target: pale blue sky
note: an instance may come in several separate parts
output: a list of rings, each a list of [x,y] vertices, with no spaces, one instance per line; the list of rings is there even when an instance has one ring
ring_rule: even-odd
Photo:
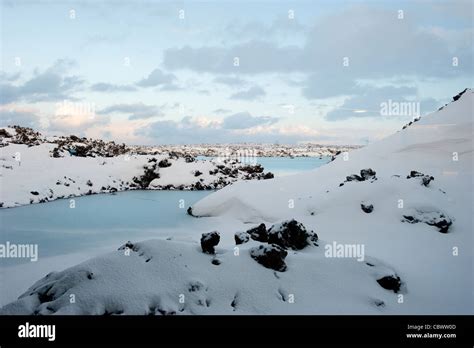
[[[473,65],[472,1],[247,1],[13,1],[1,0],[1,125],[15,123],[29,125],[51,134],[74,133],[140,144],[166,143],[237,142],[246,141],[291,143],[308,141],[328,143],[366,143],[395,132],[414,115],[380,116],[380,102],[419,102],[422,114],[432,111],[449,101],[450,97],[466,87],[472,87]],[[234,57],[239,57],[239,66],[234,65]],[[459,64],[453,67],[454,56]],[[346,56],[348,64],[342,65]]]

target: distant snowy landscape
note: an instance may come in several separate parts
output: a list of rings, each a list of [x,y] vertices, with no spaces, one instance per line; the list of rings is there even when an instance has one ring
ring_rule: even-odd
[[[117,194],[102,202],[99,196],[77,198],[78,208],[85,206],[88,199],[97,199],[96,207],[109,204],[120,195],[161,191],[206,191],[210,193],[189,200],[177,195],[169,199],[174,210],[160,206],[163,211],[146,211],[135,228],[122,223],[123,230],[94,251],[83,252],[79,258],[68,259],[56,254],[35,270],[22,264],[0,268],[1,286],[6,287],[23,272],[32,278],[21,281],[22,289],[4,292],[0,314],[89,314],[93,315],[134,314],[473,314],[473,123],[474,92],[467,89],[438,111],[414,120],[394,134],[362,148],[349,146],[334,147],[309,145],[305,147],[261,146],[255,157],[326,157],[311,170],[292,175],[275,175],[259,164],[240,162],[219,146],[158,148],[148,147],[130,147],[75,137],[49,138],[23,127],[1,129],[1,189],[2,223],[16,220],[15,210],[55,206],[54,219],[71,221],[66,212],[72,198],[100,193]],[[124,203],[117,215],[136,214],[130,200]],[[177,224],[160,227],[160,221],[167,216]],[[5,224],[2,229],[14,234],[14,228]],[[44,203],[36,206],[20,207],[31,203]],[[84,223],[85,214],[74,223]],[[196,156],[213,157],[209,161]]]

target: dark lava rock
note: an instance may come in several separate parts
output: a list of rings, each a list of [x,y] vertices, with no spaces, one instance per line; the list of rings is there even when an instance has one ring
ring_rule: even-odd
[[[465,89],[461,92],[460,93],[453,97],[453,101],[457,101],[467,90],[467,88]]]
[[[194,216],[192,212],[192,207],[188,207],[187,212],[188,215],[193,216]]]
[[[379,284],[381,286],[385,289],[394,291],[396,294],[399,291],[401,286],[401,282],[400,277],[391,275],[390,276],[386,276],[376,280]]]
[[[37,196],[38,195],[40,194],[36,191],[31,191],[30,193],[33,195]]]
[[[158,164],[158,167],[163,168],[170,167],[171,165],[171,163],[166,159],[161,160]]]
[[[220,238],[219,232],[215,231],[207,233],[203,233],[201,239],[201,246],[204,253],[213,254],[215,254],[215,250],[214,247],[219,244]]]
[[[260,224],[260,225],[254,228],[247,230],[246,233],[249,234],[252,239],[258,241],[263,242],[267,242],[268,240],[268,236],[265,224],[263,223]]]
[[[407,179],[416,177],[420,177],[424,175],[424,174],[417,171],[412,170],[411,172],[410,170],[410,174],[407,177]]]
[[[53,149],[52,153],[52,157],[54,158],[58,158],[62,157],[62,154],[60,152],[58,147],[57,147]]]
[[[19,125],[14,125],[10,128],[14,128],[16,133],[12,138],[11,143],[18,144],[23,144],[28,145],[28,147],[40,145],[43,141],[43,140],[40,133],[36,132],[31,128],[18,126]]]
[[[143,189],[146,189],[153,180],[160,177],[159,173],[157,172],[156,171],[156,163],[152,165],[145,165],[144,168],[144,173],[142,176],[133,178],[133,181],[137,184]]]
[[[355,174],[349,175],[351,176],[346,176],[346,180],[347,182],[356,181],[363,181],[371,179],[376,179],[375,174],[376,176],[376,172],[370,168],[366,168],[368,169],[364,169],[360,170],[360,175]]]
[[[0,137],[5,138],[11,138],[12,136],[9,132],[4,129],[0,129]]]
[[[308,232],[304,226],[304,225],[293,219],[281,223],[273,225],[268,231],[268,243],[279,245],[283,248],[287,249],[300,250],[308,246],[312,242],[316,242],[318,238],[317,234],[312,231]]]
[[[452,221],[448,218],[444,218],[443,214],[441,217],[441,219],[433,221],[427,221],[426,224],[437,227],[441,233],[447,233],[449,229],[449,227],[452,225]]]
[[[432,176],[426,175],[422,177],[422,185],[426,187],[428,187],[429,183],[433,180],[434,180],[434,177]]]
[[[91,180],[88,180],[86,183],[86,185],[91,187],[92,185],[93,187],[93,182],[92,184]]]
[[[366,168],[368,169],[363,169],[360,171],[360,175],[363,179],[364,180],[368,180],[376,176],[376,172],[370,168]]]
[[[243,244],[248,242],[250,238],[250,235],[246,232],[236,232],[234,236],[235,241],[236,245]]]
[[[195,177],[197,177],[201,175],[203,175],[201,174],[203,173],[198,170],[196,170],[194,174]]]
[[[434,217],[432,213],[417,212],[417,214],[413,215],[403,215],[404,221],[408,222],[413,224],[422,222],[427,224],[431,226],[434,226],[438,228],[439,232],[444,233],[448,233],[449,229],[452,224],[452,220],[444,214],[440,212],[436,212]]]
[[[364,181],[364,179],[360,176],[356,174],[353,174],[349,176],[346,176],[346,181],[350,182],[351,181]]]
[[[185,162],[188,163],[190,163],[195,161],[195,158],[191,156],[186,156],[185,158]]]
[[[286,250],[277,245],[260,245],[259,247],[255,247],[250,250],[250,254],[252,258],[265,267],[281,272],[286,271],[287,267],[284,260],[288,254]]]
[[[131,241],[126,241],[128,242],[117,249],[119,250],[124,250],[129,249],[136,252],[137,251],[139,250],[138,246],[134,245]]]
[[[221,263],[221,261],[217,259],[214,259],[210,262],[214,265],[220,265]]]
[[[374,208],[372,204],[369,204],[361,203],[361,209],[366,213],[370,213],[372,212]]]
[[[274,178],[274,174],[270,172],[267,172],[263,177],[263,179],[270,179]]]
[[[339,155],[343,152],[339,150],[335,153],[335,154],[331,156],[331,158],[330,162],[334,161],[338,155]]]
[[[264,169],[261,165],[262,164],[257,164],[255,165],[248,165],[239,167],[239,170],[242,171],[246,172],[250,174],[255,173],[261,173],[265,170]]]
[[[375,300],[374,303],[377,307],[385,307],[385,302],[380,300]]]
[[[407,178],[408,179],[419,177],[421,177],[421,184],[427,188],[430,183],[430,182],[434,180],[434,177],[429,175],[426,175],[420,172],[416,171],[411,171]]]

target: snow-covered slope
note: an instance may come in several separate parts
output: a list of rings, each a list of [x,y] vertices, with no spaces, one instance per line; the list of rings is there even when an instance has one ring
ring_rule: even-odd
[[[206,197],[192,207],[192,214],[209,223],[207,230],[183,231],[192,239],[154,240],[128,244],[120,249],[63,271],[51,273],[36,283],[16,301],[2,308],[1,314],[218,314],[473,314],[473,226],[472,222],[473,168],[473,92],[469,89],[460,99],[378,143],[350,153],[347,161],[342,157],[312,172],[263,181],[236,183]],[[202,232],[217,230],[221,233],[215,256],[203,253],[198,243]],[[278,221],[294,218],[318,235],[319,239],[300,234],[301,230]],[[259,228],[238,235],[234,243],[234,233],[252,228],[265,222],[263,239]],[[213,234],[202,237],[201,242],[216,241]],[[304,242],[302,247],[290,247],[294,242]]]
[[[396,268],[408,284],[407,304],[399,307],[409,312],[415,303],[423,308],[423,313],[473,313],[473,158],[473,90],[468,90],[458,100],[389,137],[368,147],[350,152],[347,162],[342,157],[312,172],[280,178],[267,182],[254,183],[250,182],[238,183],[208,196],[193,206],[193,214],[199,216],[231,216],[246,222],[277,221],[284,218],[295,217],[317,231],[322,239],[344,243],[357,243],[365,245],[365,253],[382,259]],[[437,229],[424,223],[409,224],[403,216],[424,216],[445,214],[453,221],[448,234],[439,233]],[[346,177],[365,168],[372,168],[376,173],[377,180],[344,182]],[[421,184],[421,178],[407,178],[412,170],[435,177],[427,187]],[[360,206],[362,202],[373,205],[375,210],[371,214],[364,213]]]

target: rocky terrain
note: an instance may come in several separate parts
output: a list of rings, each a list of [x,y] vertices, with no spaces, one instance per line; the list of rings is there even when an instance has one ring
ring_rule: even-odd
[[[339,153],[350,151],[362,147],[358,145],[327,145],[307,143],[303,144],[260,144],[244,143],[242,144],[206,144],[184,145],[172,145],[152,146],[148,147],[142,146],[133,146],[134,151],[141,154],[147,154],[174,153],[183,156],[201,156],[217,158],[242,159],[257,157],[320,157],[333,156]]]
[[[215,190],[240,180],[260,180],[273,178],[273,174],[265,171],[261,165],[242,163],[235,159],[198,160],[189,154],[172,152],[149,155],[138,154],[136,149],[125,145],[74,136],[60,137],[45,137],[29,128],[15,126],[0,129],[1,152],[0,161],[2,194],[0,200],[0,207],[4,208],[36,203],[42,203],[62,198],[67,198],[100,193],[112,193],[120,191],[141,189],[164,190]]]

